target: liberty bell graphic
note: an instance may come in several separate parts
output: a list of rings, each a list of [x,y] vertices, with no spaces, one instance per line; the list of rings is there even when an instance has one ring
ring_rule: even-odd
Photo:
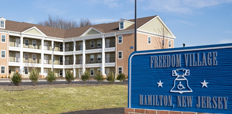
[[[182,93],[189,92],[193,92],[191,88],[189,87],[187,78],[185,78],[185,76],[189,76],[190,74],[190,70],[188,69],[182,69],[184,68],[180,69],[172,70],[172,76],[177,76],[177,77],[174,81],[174,85],[172,89],[171,88],[170,92],[174,92],[182,94]]]

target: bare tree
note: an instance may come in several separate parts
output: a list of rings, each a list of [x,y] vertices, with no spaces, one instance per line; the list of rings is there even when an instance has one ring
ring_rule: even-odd
[[[49,15],[47,20],[39,22],[38,24],[41,25],[55,28],[66,29],[64,30],[74,28],[87,26],[92,25],[90,21],[91,20],[85,19],[81,19],[79,23],[77,21],[71,20],[73,21],[69,20],[66,20],[57,16],[58,17],[53,17]]]
[[[80,21],[80,27],[88,26],[92,25],[92,24],[89,19],[82,18]]]

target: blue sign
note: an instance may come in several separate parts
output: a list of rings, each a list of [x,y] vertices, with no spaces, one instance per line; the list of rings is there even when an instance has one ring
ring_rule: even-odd
[[[128,74],[129,78],[128,91],[128,108],[150,109],[159,110],[181,111],[194,112],[213,113],[217,113],[232,114],[232,44],[222,44],[220,45],[212,45],[192,47],[178,48],[158,50],[145,51],[141,51],[135,52],[130,55],[128,65],[129,65]]]

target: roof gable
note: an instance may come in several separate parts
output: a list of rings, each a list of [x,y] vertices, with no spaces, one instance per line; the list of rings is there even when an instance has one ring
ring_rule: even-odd
[[[156,16],[156,17],[152,19],[143,25],[138,28],[138,30],[139,30],[155,34],[163,36],[163,35],[167,37],[176,38],[172,32],[170,30],[161,19],[159,16]]]
[[[34,26],[35,27],[32,27],[22,32],[22,33],[35,35],[46,36],[43,32],[41,32],[38,28]]]
[[[92,27],[90,28],[81,35],[82,36],[92,35],[97,34],[101,34],[103,33],[98,30]]]

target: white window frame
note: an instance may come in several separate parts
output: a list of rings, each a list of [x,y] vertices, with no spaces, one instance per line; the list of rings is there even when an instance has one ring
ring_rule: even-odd
[[[1,50],[1,58],[6,58],[6,50]],[[2,57],[3,53],[3,51],[5,55],[3,56],[5,57]]]
[[[102,41],[101,40],[97,40],[97,45],[98,47],[102,47]]]
[[[26,47],[27,46],[29,46],[29,40],[27,39],[26,38],[24,42]],[[26,46],[26,42],[28,42],[28,44]]]
[[[24,67],[24,73],[26,74],[30,73],[29,72],[27,67]],[[27,73],[26,71],[27,69]]]
[[[118,74],[121,74],[119,72],[119,68],[121,68],[121,73],[123,73],[123,68],[124,67],[120,66],[118,68]]]
[[[118,44],[122,44],[123,42],[123,36],[121,35],[119,36],[118,37]],[[121,36],[121,43],[120,41],[119,37],[120,38]]]
[[[37,57],[36,54],[32,54],[32,60],[34,61],[36,61]],[[35,60],[34,59],[35,57]]]
[[[90,76],[94,76],[94,69],[90,69],[90,75]],[[91,71],[93,71],[93,74],[91,74],[92,72]]]
[[[1,66],[0,71],[1,75],[2,74],[5,74],[6,72],[6,67],[5,66]],[[2,71],[2,67],[4,67],[4,73],[1,72]]]
[[[5,28],[5,21],[1,20],[0,21],[0,28],[6,29]],[[3,26],[1,26],[2,24],[3,21]]]
[[[94,62],[94,55],[92,55],[94,54],[90,55],[90,62]]]
[[[120,22],[119,23],[119,30],[123,30],[124,28],[124,22],[122,21]],[[122,26],[121,28],[121,24],[122,22]]]
[[[61,68],[59,71],[59,76],[64,76],[63,75],[63,70]],[[61,74],[62,72],[62,75]]]
[[[2,43],[6,43],[6,35],[2,35],[1,36],[1,41]],[[5,40],[4,42],[2,41],[3,37],[4,36]]]
[[[123,59],[123,51],[118,51],[118,59]],[[119,53],[121,52],[121,58],[119,58],[120,53],[119,55]]]
[[[101,54],[98,54],[97,57],[97,61],[100,61],[102,60],[102,58]],[[99,59],[100,57],[100,60]]]
[[[172,47],[171,40],[169,40],[168,43],[169,48],[171,48]]]
[[[149,35],[148,37],[147,41],[148,39],[148,43],[150,46],[151,42],[151,37]]]
[[[29,59],[29,54],[27,53],[25,53],[24,56],[25,61],[28,61]],[[26,58],[27,55],[27,60]]]
[[[32,40],[32,46],[35,48],[37,44],[37,41],[36,40]],[[35,44],[35,45],[34,46],[34,44]]]
[[[94,48],[95,46],[95,42],[96,41],[92,40],[90,42],[90,48]],[[92,46],[92,44],[93,44],[93,45]]]

